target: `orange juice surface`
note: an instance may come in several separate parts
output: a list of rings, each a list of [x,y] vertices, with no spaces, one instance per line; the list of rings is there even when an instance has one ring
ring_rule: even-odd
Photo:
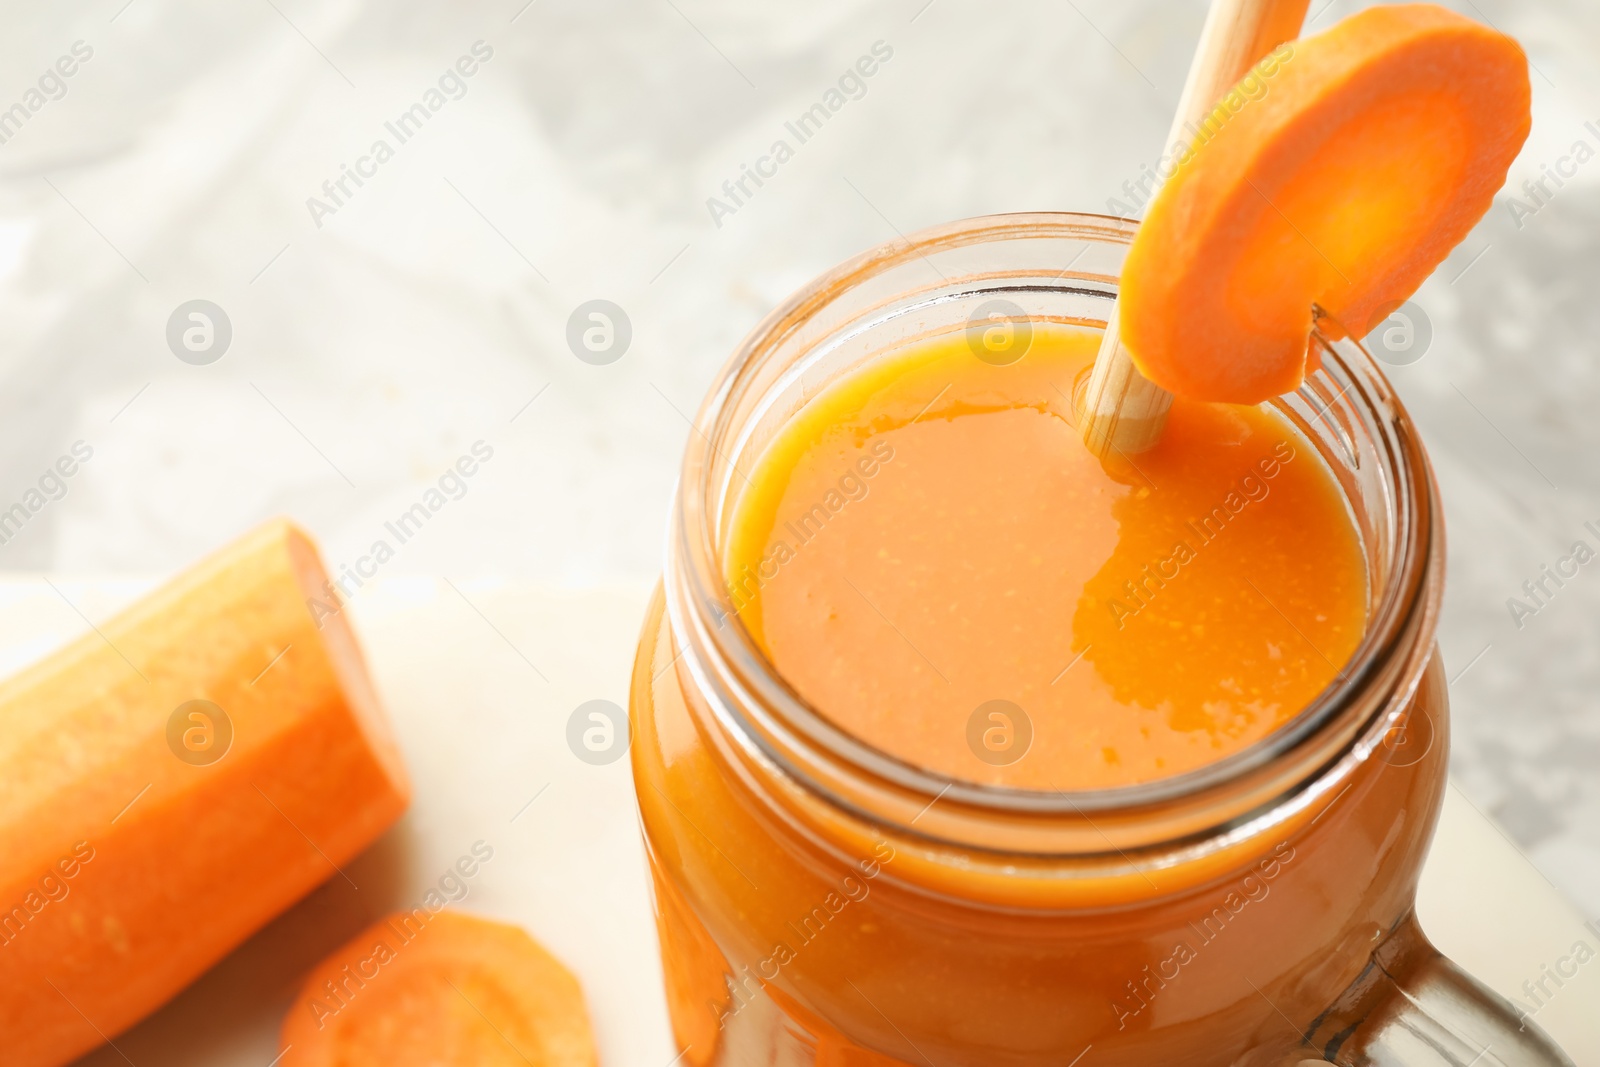
[[[1003,367],[978,359],[962,334],[912,346],[835,382],[789,420],[752,471],[736,511],[725,566],[739,616],[782,677],[813,707],[851,734],[906,761],[962,779],[1038,789],[1097,789],[1151,781],[1206,765],[1261,739],[1305,707],[1343,669],[1363,635],[1368,584],[1361,544],[1338,484],[1316,453],[1272,410],[1175,401],[1161,443],[1150,452],[1103,462],[1088,454],[1077,433],[1070,396],[1097,351],[1099,332],[1038,324],[1023,357]]]

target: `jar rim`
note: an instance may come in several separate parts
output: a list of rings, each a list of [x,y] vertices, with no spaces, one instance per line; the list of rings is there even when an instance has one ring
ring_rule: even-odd
[[[1367,632],[1345,669],[1296,716],[1238,752],[1183,773],[1130,785],[1055,793],[975,782],[935,771],[868,744],[836,725],[783,678],[745,627],[726,582],[714,504],[738,469],[728,450],[738,430],[732,415],[761,365],[834,299],[909,261],[985,242],[1043,237],[1121,246],[1130,243],[1138,223],[1110,216],[1070,213],[1023,213],[977,217],[936,226],[873,248],[824,273],[780,305],[737,346],[699,410],[685,452],[668,543],[667,608],[685,669],[724,727],[749,754],[822,798],[877,823],[885,820],[883,811],[865,811],[813,772],[821,761],[833,772],[869,776],[885,789],[963,809],[970,814],[1057,816],[1128,812],[1189,801],[1256,779],[1297,751],[1307,758],[1303,773],[1273,777],[1278,792],[1343,777],[1334,765],[1363,762],[1403,713],[1428,663],[1442,589],[1442,531],[1432,470],[1409,417],[1370,354],[1329,318],[1320,319],[1310,343],[1321,347],[1322,366],[1288,402],[1358,420],[1376,435],[1381,480],[1395,513],[1395,558],[1381,589],[1374,587]],[[1104,295],[1115,297],[1117,278],[1100,274],[1091,282]],[[928,285],[926,299],[937,300],[949,285]],[[1248,816],[1236,811],[1229,825],[1241,826]]]

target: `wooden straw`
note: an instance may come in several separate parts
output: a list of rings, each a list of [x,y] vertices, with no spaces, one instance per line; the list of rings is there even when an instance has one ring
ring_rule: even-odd
[[[1227,91],[1246,74],[1251,67],[1280,44],[1298,37],[1311,0],[1213,0],[1167,142],[1170,152],[1188,143],[1191,134]],[[1084,439],[1091,452],[1102,457],[1112,451],[1135,453],[1149,449],[1159,440],[1173,396],[1141,376],[1120,341],[1118,308],[1113,306],[1079,415]]]

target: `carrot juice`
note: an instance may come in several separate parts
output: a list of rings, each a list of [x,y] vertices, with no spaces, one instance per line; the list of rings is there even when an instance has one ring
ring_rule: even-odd
[[[1069,394],[1096,357],[1097,332],[1034,329],[1026,356],[1000,366],[974,357],[963,335],[903,352],[835,385],[789,425],[753,473],[732,529],[727,573],[742,620],[779,672],[823,715],[869,744],[951,776],[1036,789],[1097,789],[1143,782],[1197,768],[1258,740],[1310,702],[1343,668],[1364,631],[1367,584],[1361,547],[1337,482],[1280,419],[1261,409],[1176,402],[1163,442],[1147,454],[1100,463],[1079,442]]]
[[[633,767],[652,876],[669,1006],[683,1062],[699,1066],[1277,1064],[1294,1060],[1379,946],[1405,928],[1444,786],[1445,686],[1431,647],[1439,562],[1425,459],[1353,405],[1386,403],[1366,379],[1330,386],[1314,405],[1238,407],[1175,402],[1161,444],[1136,456],[1090,457],[1076,431],[1073,394],[1100,341],[1095,315],[1115,284],[1032,269],[1030,257],[1061,263],[1075,240],[1116,248],[1126,235],[1112,223],[1063,215],[961,223],[890,262],[849,263],[763,326],[713,395],[707,430],[691,438],[666,579],[647,618],[632,681]],[[1012,293],[1036,302],[1025,352],[994,359],[961,323],[969,306],[902,282],[911,310],[896,321],[873,272],[918,271],[930,255],[970,287],[968,247],[1005,243],[996,271]],[[904,322],[902,336],[863,340],[862,322]],[[842,302],[856,288],[869,291],[833,319],[816,292]],[[1398,747],[1381,744],[1398,720],[1411,724]]]

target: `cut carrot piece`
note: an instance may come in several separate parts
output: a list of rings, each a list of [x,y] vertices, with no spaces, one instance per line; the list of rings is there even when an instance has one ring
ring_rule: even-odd
[[[598,1063],[583,996],[576,978],[520,928],[452,912],[419,908],[387,917],[354,938],[315,968],[288,1014],[282,1030],[282,1067],[589,1067]]]
[[[291,525],[278,521],[253,532],[89,634],[0,686],[0,1033],[1,1059],[13,1067],[56,1067],[141,1020],[285,908],[327,879],[396,820],[408,804],[409,784],[343,613],[313,611],[331,601],[313,545]]]
[[[1531,127],[1526,55],[1512,39],[1435,5],[1416,4],[1372,7],[1313,37],[1285,45],[1244,78],[1204,123],[1154,202],[1127,255],[1120,291],[1123,339],[1141,373],[1171,392],[1201,400],[1252,404],[1292,390],[1302,382],[1315,304],[1329,316],[1331,332],[1361,336],[1414,291],[1486,212]]]

